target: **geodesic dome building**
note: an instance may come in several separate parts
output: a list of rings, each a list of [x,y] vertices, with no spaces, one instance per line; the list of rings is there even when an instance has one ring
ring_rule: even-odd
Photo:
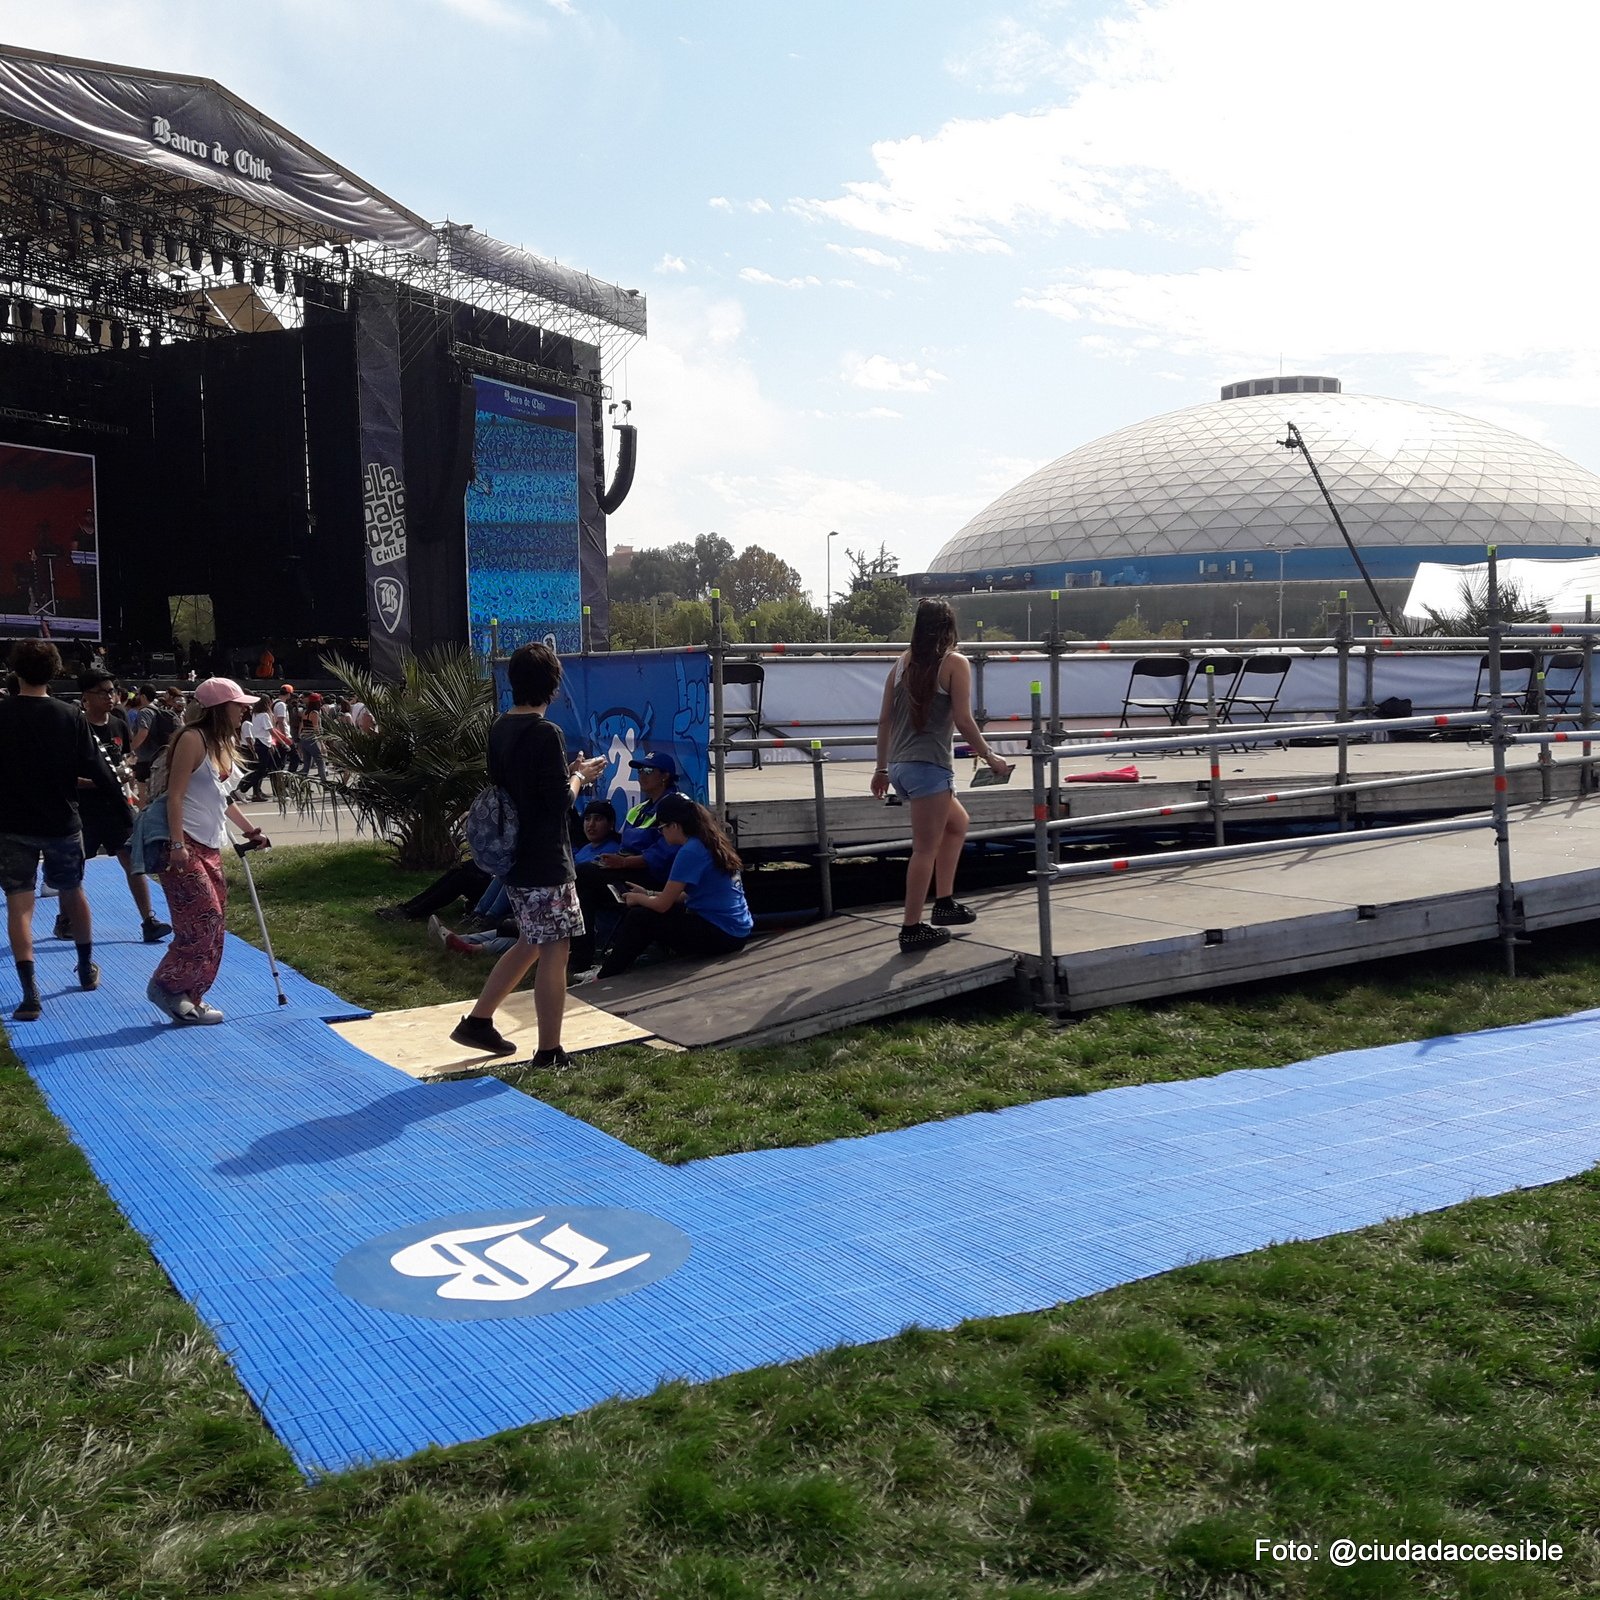
[[[1409,579],[1419,561],[1482,561],[1485,544],[1497,543],[1505,555],[1548,558],[1590,553],[1600,529],[1600,477],[1534,441],[1469,416],[1407,401],[1345,394],[1334,378],[1299,376],[1247,381],[1223,387],[1221,400],[1172,412],[1111,433],[1044,466],[996,500],[949,540],[913,586],[923,592],[992,588],[1038,589],[1262,579],[1353,579],[1355,567],[1303,456],[1280,445],[1291,420],[1298,428],[1374,578]]]

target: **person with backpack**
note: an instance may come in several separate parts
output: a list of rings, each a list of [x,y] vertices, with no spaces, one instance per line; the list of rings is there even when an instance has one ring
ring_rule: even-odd
[[[561,1044],[569,942],[584,931],[567,819],[578,793],[604,770],[604,758],[579,759],[569,765],[561,728],[545,716],[563,678],[559,657],[544,643],[530,643],[515,650],[506,668],[514,706],[491,727],[488,744],[488,778],[511,803],[516,840],[505,882],[520,935],[517,944],[500,956],[471,1011],[449,1035],[454,1042],[491,1056],[515,1055],[518,1047],[496,1029],[493,1016],[535,962],[536,1066],[561,1069],[569,1063]]]
[[[173,930],[154,915],[146,875],[133,872],[129,842],[134,822],[126,803],[112,804],[99,793],[91,779],[81,776],[78,782],[84,860],[92,859],[102,851],[117,858],[127,878],[130,893],[141,918],[141,935],[146,944],[161,943]],[[109,673],[92,671],[80,675],[80,707],[114,775],[122,776],[133,739],[124,715],[115,709],[115,681]],[[54,937],[60,940],[71,936],[70,917],[64,908],[55,921]]]
[[[166,747],[179,723],[179,715],[173,704],[175,691],[168,689],[157,693],[150,685],[140,687],[136,701],[140,714],[139,724],[133,730],[134,775],[141,802],[147,797],[151,768],[156,758]]]

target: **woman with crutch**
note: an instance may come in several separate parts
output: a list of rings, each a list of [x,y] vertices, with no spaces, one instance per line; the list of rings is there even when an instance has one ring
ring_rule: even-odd
[[[226,822],[232,821],[252,848],[266,848],[271,843],[230,798],[242,780],[238,731],[255,699],[231,679],[211,677],[198,684],[185,726],[175,733],[167,751],[166,794],[150,803],[165,805],[170,843],[161,880],[173,927],[172,943],[147,986],[147,997],[179,1025],[222,1023],[225,1014],[203,998],[216,979],[222,957],[227,893],[220,852],[227,842]]]
[[[999,778],[1009,774],[1012,766],[991,750],[971,715],[971,666],[957,649],[957,620],[947,601],[925,599],[918,604],[909,649],[898,657],[884,685],[871,790],[876,799],[886,798],[891,782],[910,808],[913,849],[907,870],[903,923],[899,936],[899,949],[908,953],[940,945],[950,940],[949,926],[976,922],[977,912],[954,900],[954,878],[969,826],[969,815],[956,797],[952,737],[956,730]],[[931,924],[922,920],[930,883],[936,892]]]

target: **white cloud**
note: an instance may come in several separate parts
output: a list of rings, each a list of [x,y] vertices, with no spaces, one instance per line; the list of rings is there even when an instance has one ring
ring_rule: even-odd
[[[876,420],[903,420],[904,413],[889,407],[881,406],[873,406],[854,413],[858,418]]]
[[[1269,369],[1283,349],[1320,364],[1373,351],[1442,358],[1468,348],[1549,366],[1574,349],[1600,353],[1600,302],[1590,282],[1597,230],[1590,208],[1574,200],[1589,188],[1591,62],[1600,51],[1600,8],[1530,0],[1508,28],[1504,9],[1485,0],[1345,1],[1334,29],[1323,11],[1267,0],[1145,0],[1090,27],[1073,17],[1000,27],[982,69],[1020,82],[1036,33],[1052,47],[1044,66],[1072,83],[1057,106],[964,121],[873,145],[874,174],[827,197],[795,202],[799,214],[933,252],[1027,252],[1031,279],[1018,305],[1177,354],[1224,354]]]
[[[821,285],[820,278],[813,276],[799,276],[782,279],[754,267],[744,267],[739,270],[738,277],[743,281],[766,286],[775,286],[790,289],[802,289]]]
[[[474,22],[503,31],[520,31],[529,27],[533,20],[524,12],[519,10],[505,0],[440,0],[446,8]],[[570,10],[570,6],[557,3],[555,8]]]
[[[1071,79],[1081,66],[1082,54],[1071,41],[1054,40],[1039,28],[1015,18],[1000,18],[975,40],[964,41],[962,47],[948,55],[943,66],[951,76],[990,92],[1016,95],[1049,80]]]
[[[708,206],[712,209],[726,212],[730,212],[734,209],[733,204],[729,199],[723,196],[713,196],[708,201]]]
[[[831,253],[856,259],[868,265],[903,272],[905,265],[904,259],[871,247],[861,246],[844,246],[834,243],[828,243],[825,248]]]
[[[660,274],[683,274],[687,272],[687,266],[683,258],[665,252],[653,270]]]
[[[744,209],[753,214],[763,214],[770,213],[773,209],[770,203],[764,199],[758,198],[744,203]]]
[[[929,392],[936,383],[945,381],[944,375],[930,367],[923,367],[914,362],[897,362],[884,355],[862,356],[854,352],[848,352],[841,358],[841,374],[845,382],[862,389],[891,392]]]

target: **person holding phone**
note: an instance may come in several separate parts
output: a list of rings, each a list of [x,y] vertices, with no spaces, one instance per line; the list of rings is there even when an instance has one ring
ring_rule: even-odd
[[[567,818],[579,792],[604,770],[604,758],[580,758],[569,764],[562,730],[545,715],[561,684],[562,668],[555,651],[541,642],[520,646],[506,666],[514,706],[491,727],[488,744],[488,779],[509,793],[517,814],[515,861],[504,882],[521,937],[495,964],[474,1006],[449,1035],[454,1042],[491,1056],[510,1056],[519,1048],[495,1027],[494,1014],[537,961],[534,991],[538,1044],[532,1065],[560,1069],[569,1064],[561,1040],[570,941],[584,932]]]
[[[665,794],[655,806],[655,823],[675,852],[666,885],[656,892],[633,884],[616,894],[627,911],[597,975],[600,979],[627,971],[650,944],[661,944],[675,955],[728,955],[743,948],[754,928],[743,888],[740,857],[711,812],[679,791]]]
[[[948,601],[924,599],[918,603],[909,649],[898,657],[885,683],[877,731],[876,766],[870,784],[874,798],[885,799],[891,784],[910,807],[913,850],[907,869],[903,922],[899,935],[900,951],[908,953],[948,943],[950,926],[976,922],[978,913],[954,899],[954,879],[971,819],[955,794],[953,735],[957,730],[997,777],[1010,772],[1010,764],[991,750],[971,714],[971,665],[959,652],[956,618]],[[930,885],[936,894],[931,923],[922,920]]]

